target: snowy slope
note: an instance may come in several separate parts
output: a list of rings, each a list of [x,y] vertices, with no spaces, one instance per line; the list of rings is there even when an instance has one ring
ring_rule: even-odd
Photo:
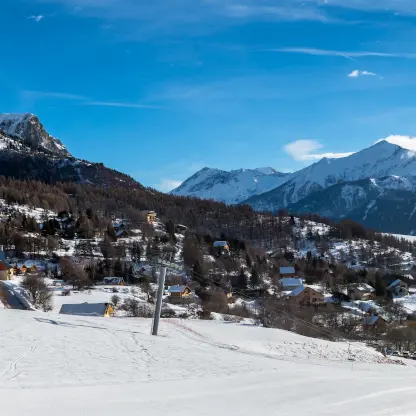
[[[2,413],[12,416],[24,415],[41,416],[56,414],[63,416],[108,416],[118,414],[129,416],[144,414],[148,416],[175,415],[227,416],[231,415],[250,416],[269,414],[284,416],[326,416],[339,415],[374,416],[382,414],[387,416],[414,415],[414,396],[416,392],[416,372],[410,361],[408,366],[381,364],[382,356],[366,347],[352,346],[352,355],[347,344],[315,340],[282,331],[218,322],[188,321],[184,327],[180,321],[161,321],[161,337],[150,337],[150,320],[90,318],[0,310],[0,325],[3,329],[0,341],[0,394]],[[355,362],[347,361],[355,356]]]
[[[265,192],[279,186],[287,175],[276,171],[272,168],[267,167],[255,169],[242,169],[229,171],[208,168],[204,168],[196,173],[171,192],[172,195],[188,196],[192,196],[204,199],[212,199],[231,204],[239,203],[253,195]]]
[[[373,146],[347,157],[338,159],[331,159],[325,158],[316,163],[288,176],[284,184],[264,194],[255,196],[244,202],[251,204],[255,209],[264,210],[274,210],[295,203],[313,193],[342,182],[356,181],[367,178],[380,178],[388,176],[396,176],[401,177],[414,176],[416,172],[416,153],[385,141],[381,141]]]
[[[8,135],[21,140],[25,145],[30,147],[35,150],[39,149],[43,149],[57,156],[70,156],[70,155],[65,146],[57,139],[48,134],[39,120],[35,115],[27,113],[23,114],[0,114],[0,129]]]

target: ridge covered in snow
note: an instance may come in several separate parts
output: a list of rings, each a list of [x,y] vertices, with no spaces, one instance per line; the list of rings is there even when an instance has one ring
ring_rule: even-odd
[[[171,192],[172,195],[191,196],[198,197],[204,199],[212,199],[231,204],[236,204],[254,195],[265,192],[274,188],[282,183],[287,174],[279,172],[270,167],[266,167],[254,169],[241,169],[229,171],[208,168],[206,167],[196,173]]]

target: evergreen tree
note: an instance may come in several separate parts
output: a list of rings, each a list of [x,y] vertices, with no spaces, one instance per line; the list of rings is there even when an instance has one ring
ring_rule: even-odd
[[[261,281],[257,266],[255,265],[253,265],[251,271],[251,273],[250,284],[253,289],[259,286],[261,282]]]

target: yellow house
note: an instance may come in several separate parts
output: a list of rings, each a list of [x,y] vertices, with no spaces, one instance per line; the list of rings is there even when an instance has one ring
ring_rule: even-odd
[[[148,223],[153,225],[157,218],[157,216],[156,212],[152,211],[147,211],[146,214],[146,218]]]
[[[26,272],[29,273],[37,273],[38,271],[38,267],[33,261],[29,261],[24,264],[24,265],[26,268]]]
[[[97,303],[93,304],[87,303],[80,304],[63,304],[59,313],[61,314],[74,315],[84,316],[101,317],[105,317],[107,318],[112,316],[114,312],[114,309],[111,303]]]
[[[9,280],[13,280],[14,276],[14,271],[13,267],[4,260],[1,260],[0,263],[0,280],[5,281]]]

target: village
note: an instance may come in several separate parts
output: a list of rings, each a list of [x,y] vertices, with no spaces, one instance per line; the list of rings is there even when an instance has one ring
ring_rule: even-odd
[[[360,239],[344,240],[326,237],[333,231],[324,224],[291,217],[281,218],[284,247],[273,250],[245,246],[242,241],[197,236],[183,225],[162,221],[154,211],[142,211],[140,221],[114,216],[110,223],[101,224],[90,211],[77,219],[66,213],[53,213],[17,205],[3,206],[3,221],[20,220],[31,225],[32,230],[18,238],[3,240],[10,243],[0,253],[0,299],[5,308],[52,311],[63,314],[110,317],[153,317],[159,269],[167,267],[166,283],[163,296],[162,318],[177,317],[184,319],[216,319],[236,322],[247,319],[265,326],[279,327],[316,337],[362,340],[378,344],[391,354],[407,354],[416,360],[416,300],[414,254]],[[390,272],[370,265],[371,259],[380,257],[383,249],[394,263]]]

